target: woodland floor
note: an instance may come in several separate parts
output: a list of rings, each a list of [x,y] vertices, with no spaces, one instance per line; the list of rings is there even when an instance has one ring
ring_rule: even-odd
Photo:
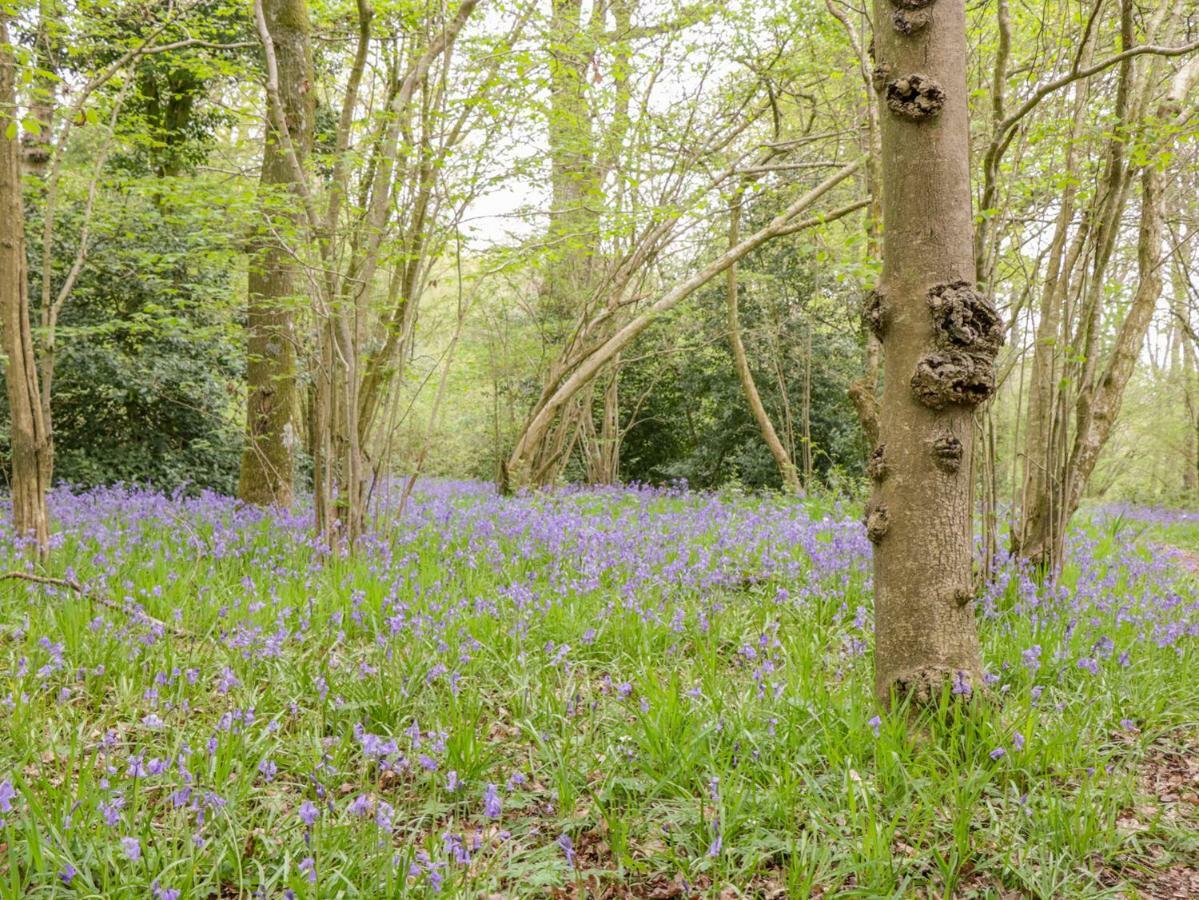
[[[836,502],[629,489],[501,499],[484,484],[425,483],[402,511],[392,508],[352,558],[315,550],[306,512],[270,516],[217,497],[183,498],[114,489],[53,496],[57,533],[48,575],[76,579],[112,600],[108,606],[44,584],[0,584],[0,700],[9,720],[0,747],[0,897],[246,897],[1187,897],[1199,893],[1199,520],[1169,510],[1099,510],[1071,537],[1069,560],[1056,586],[1037,585],[1015,562],[1005,563],[978,604],[989,683],[967,716],[949,702],[913,729],[902,715],[880,717],[871,697],[870,551],[855,508]],[[3,539],[4,569],[27,565]]]

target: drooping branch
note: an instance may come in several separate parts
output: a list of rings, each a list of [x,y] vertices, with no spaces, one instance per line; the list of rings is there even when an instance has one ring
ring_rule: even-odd
[[[1170,57],[1180,56],[1199,50],[1199,40],[1182,46],[1172,47],[1145,45],[1134,47],[1087,67],[1070,73],[1044,85],[1002,121],[996,130],[996,139],[1003,139],[1026,116],[1030,113],[1049,95],[1078,80],[1087,78],[1135,57],[1148,54]]]

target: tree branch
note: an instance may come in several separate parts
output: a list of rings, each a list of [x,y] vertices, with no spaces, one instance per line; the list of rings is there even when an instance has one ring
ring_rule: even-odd
[[[0,574],[0,581],[15,580],[24,581],[45,586],[51,586],[69,589],[79,596],[86,598],[109,610],[132,616],[183,640],[194,641],[196,637],[188,632],[149,615],[140,609],[131,608],[132,604],[122,604],[103,594],[90,590],[75,579],[61,579],[20,571],[10,571]]]

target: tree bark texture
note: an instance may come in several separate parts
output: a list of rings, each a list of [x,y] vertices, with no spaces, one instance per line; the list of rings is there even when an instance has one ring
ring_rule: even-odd
[[[286,245],[295,245],[299,218],[284,208],[299,204],[282,199],[282,193],[296,190],[296,176],[283,141],[272,123],[276,120],[268,110],[266,139],[260,179],[267,223],[250,264],[248,281],[247,352],[247,400],[246,445],[242,459],[238,492],[241,499],[251,503],[288,505],[292,502],[294,479],[294,449],[300,442],[292,421],[296,403],[296,339],[292,306],[298,287],[297,271]],[[301,163],[312,142],[314,111],[307,0],[264,0],[263,11],[273,39],[279,72],[279,101],[295,152]]]
[[[760,397],[749,364],[741,333],[739,318],[739,287],[736,263],[728,267],[726,284],[727,318],[729,337],[735,366],[744,396],[762,437],[778,467],[784,488],[790,494],[799,494],[802,490],[795,465],[779,437]],[[742,195],[739,191],[730,209],[729,246],[734,248],[740,240],[740,225],[742,213]]]
[[[0,340],[4,354],[4,373],[11,420],[11,491],[14,533],[31,541],[40,556],[46,556],[49,540],[44,457],[48,452],[48,438],[42,410],[30,320],[21,184],[21,150],[15,128],[8,127],[16,118],[15,63],[7,17],[0,15]]]
[[[874,544],[875,620],[875,684],[878,697],[887,704],[909,698],[917,705],[938,699],[945,688],[967,696],[981,681],[981,658],[973,607],[971,446],[973,407],[988,398],[994,387],[993,358],[1002,340],[1002,326],[993,304],[976,290],[969,166],[965,0],[935,0],[912,11],[913,3],[875,0],[876,87],[880,94],[884,236],[882,281],[867,301],[866,318],[885,348],[880,434],[869,468],[876,486],[867,510],[867,534]],[[919,28],[906,26],[915,11],[921,14]]]

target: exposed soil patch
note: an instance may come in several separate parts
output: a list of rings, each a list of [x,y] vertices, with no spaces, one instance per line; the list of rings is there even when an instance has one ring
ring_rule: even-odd
[[[1143,834],[1148,841],[1142,854],[1102,873],[1102,881],[1113,886],[1125,882],[1135,888],[1136,896],[1166,900],[1199,897],[1199,852],[1171,850],[1155,839],[1162,831],[1199,834],[1199,735],[1192,734],[1180,743],[1157,742],[1139,765],[1138,786],[1143,800],[1136,806],[1123,812],[1117,821],[1118,828],[1131,837]],[[1193,556],[1193,563],[1199,566],[1199,556]]]

